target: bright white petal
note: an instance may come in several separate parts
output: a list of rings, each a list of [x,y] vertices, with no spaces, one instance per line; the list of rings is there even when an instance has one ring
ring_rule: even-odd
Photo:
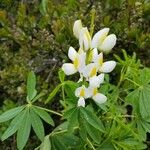
[[[100,80],[98,76],[93,76],[95,77],[91,77],[89,80],[90,87],[91,87],[95,88],[100,86]]]
[[[83,92],[84,91],[84,95],[81,96],[84,97],[85,96],[85,92],[86,88],[83,84],[82,86],[76,89],[75,92],[75,96],[77,97],[81,97],[80,93],[81,95],[81,91]],[[83,90],[83,91],[82,91],[82,90]],[[83,93],[82,93],[82,94],[83,94]]]
[[[107,101],[107,97],[104,95],[100,93],[97,93],[96,95],[92,97],[94,101],[98,103],[99,104],[105,103]]]
[[[103,42],[99,47],[100,50],[105,52],[108,51],[109,51],[115,46],[116,42],[116,35],[114,34],[109,34],[111,35],[107,36]]]
[[[82,28],[80,32],[79,39],[79,44],[81,48],[85,51],[89,50],[91,47],[91,38],[88,30],[86,26],[85,28]]]
[[[62,69],[66,75],[71,75],[77,72],[77,71],[74,66],[73,64],[69,63],[65,63],[64,65],[63,63]]]
[[[91,52],[91,61],[94,62],[95,62],[96,59],[98,55],[98,51],[97,48],[94,48]]]
[[[78,21],[75,21],[73,28],[73,32],[76,38],[79,39],[80,32],[82,28],[82,24],[81,20],[76,20]]]
[[[79,73],[80,72],[82,72],[82,69],[85,67],[86,63],[85,64],[86,58],[86,53],[84,52],[80,54],[78,54],[79,65],[78,68]]]
[[[102,66],[103,62],[103,53],[101,52],[97,57],[94,62],[98,65],[98,67]]]
[[[116,62],[114,61],[107,61],[106,63],[105,61],[100,69],[100,72],[107,73],[111,72],[115,67],[116,66]]]
[[[104,76],[105,76],[102,72],[99,76],[98,74],[99,82],[101,85],[104,81]]]
[[[106,37],[109,31],[109,28],[105,28],[97,32],[94,36],[92,40],[92,48],[98,48],[99,46],[100,45],[101,45],[103,41]]]
[[[80,106],[85,107],[85,101],[83,97],[81,97],[78,101],[78,102],[77,106],[80,107]]]
[[[89,64],[85,67],[82,69],[82,73],[85,78],[90,77],[91,73],[92,75],[92,70],[95,69],[96,69],[96,73],[97,72],[97,68],[95,67],[97,67],[95,63],[90,63],[92,64]],[[94,77],[94,74],[93,75]]]
[[[68,53],[68,57],[73,61],[74,61],[78,53],[76,51],[73,47],[70,47]]]

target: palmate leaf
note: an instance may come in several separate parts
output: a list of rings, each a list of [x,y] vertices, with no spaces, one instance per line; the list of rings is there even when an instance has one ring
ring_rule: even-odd
[[[34,106],[32,107],[35,113],[46,122],[51,125],[54,126],[54,122],[50,115],[45,111],[36,106]]]
[[[146,118],[150,117],[150,86],[144,86],[143,89],[140,90],[139,95],[139,104],[141,116],[144,118]]]
[[[22,122],[25,118],[25,110],[24,110],[16,116],[11,122],[9,126],[2,136],[2,138],[1,136],[2,141],[6,139],[16,132],[19,128],[22,123]]]
[[[69,134],[70,133],[73,131],[74,127],[76,127],[78,124],[78,118],[79,110],[77,107],[72,113],[69,119],[68,130]]]
[[[45,136],[44,140],[40,146],[40,150],[51,150],[51,142],[48,134],[47,136]]]
[[[40,140],[43,141],[44,137],[44,127],[42,122],[39,116],[31,109],[30,112],[31,118],[31,122],[33,129]]]
[[[80,110],[80,111],[83,115],[85,120],[91,125],[95,128],[102,132],[105,132],[105,130],[103,125],[99,118],[95,117],[97,116],[93,114],[93,113],[86,109],[81,107]]]
[[[21,123],[21,125],[18,130],[17,135],[17,146],[19,150],[22,150],[24,147],[29,137],[30,132],[31,128],[31,123],[30,112],[29,108],[26,108],[25,117]]]
[[[7,121],[11,119],[21,112],[24,108],[26,106],[20,106],[9,110],[5,112],[1,115],[0,116],[0,123],[3,122]]]
[[[100,131],[94,128],[93,127],[92,125],[88,124],[86,124],[86,130],[90,137],[98,144],[100,143],[100,139],[101,135],[100,137]]]
[[[52,98],[56,95],[60,88],[61,88],[62,84],[59,84],[59,85],[55,87],[55,88],[49,95],[45,103],[52,102]]]
[[[36,96],[37,92],[35,88],[36,84],[36,77],[33,71],[32,71],[28,74],[27,85],[27,101],[29,102]]]

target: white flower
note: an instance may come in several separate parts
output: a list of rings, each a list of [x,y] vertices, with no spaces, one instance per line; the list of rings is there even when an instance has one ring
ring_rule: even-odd
[[[103,73],[109,73],[115,68],[116,64],[116,62],[114,61],[109,61],[103,62],[103,53],[102,52],[98,55],[97,56],[94,61],[94,62],[97,66],[98,67],[98,71],[99,71]]]
[[[88,27],[85,27],[81,29],[79,37],[79,42],[80,48],[84,50],[85,51],[89,50],[91,47],[91,37],[87,28]]]
[[[89,91],[90,91],[92,96],[91,96],[93,100],[99,104],[105,103],[107,100],[107,98],[104,94],[98,93],[97,87],[94,88],[90,87],[89,86]]]
[[[77,106],[80,107],[80,106],[85,107],[85,100],[82,96],[81,98],[79,98]]]
[[[83,85],[82,86],[76,89],[75,94],[76,97],[79,97],[78,103],[78,107],[79,106],[85,107],[85,99],[91,96],[89,94],[91,93],[89,93],[87,88]]]
[[[76,38],[79,39],[80,32],[83,27],[82,28],[82,24],[81,20],[76,20],[78,21],[75,21],[73,28],[73,32]]]
[[[82,72],[81,72],[86,79],[87,77],[87,79],[97,75],[98,68],[96,63],[91,63],[89,64],[83,68]]]
[[[102,84],[104,81],[104,74],[99,74],[101,75],[91,77],[89,80],[89,83],[90,87],[99,87],[101,83]]]
[[[81,72],[81,71],[85,66],[86,53],[83,52],[79,54],[80,53],[77,53],[73,47],[70,47],[68,52],[68,56],[73,63],[67,63],[63,64],[62,69],[66,75],[71,75],[77,72],[77,71]]]
[[[116,36],[117,35],[113,34],[108,35],[109,29],[110,28],[105,28],[99,31],[93,36],[92,43],[92,48],[97,48],[101,51],[106,52],[110,51],[115,45],[116,43]]]

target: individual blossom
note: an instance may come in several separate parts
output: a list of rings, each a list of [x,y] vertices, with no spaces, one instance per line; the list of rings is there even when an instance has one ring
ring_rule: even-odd
[[[76,20],[78,21],[75,21],[73,28],[73,32],[76,38],[79,39],[80,32],[83,27],[82,28],[82,24],[81,20]]]
[[[92,48],[96,48],[101,51],[106,52],[108,52],[115,46],[116,42],[116,36],[117,35],[113,34],[108,35],[110,29],[109,28],[105,28],[99,31],[93,36],[92,43]]]
[[[90,97],[92,97],[92,98],[96,103],[101,104],[106,102],[107,101],[107,97],[103,94],[98,92],[98,88],[96,87],[91,87],[91,85],[88,89],[90,94],[91,94]]]
[[[99,55],[95,56],[95,59],[93,60],[97,67],[98,67],[98,71],[102,73],[108,73],[112,72],[116,65],[116,62],[114,61],[109,61],[103,62],[103,54],[102,51]]]
[[[103,73],[97,76],[94,76],[89,79],[89,83],[90,87],[94,87],[92,88],[97,87],[99,87],[104,81],[104,74]]]
[[[84,50],[84,51],[88,51],[91,47],[91,37],[87,28],[88,27],[85,27],[80,30],[79,41],[80,48]]]
[[[89,97],[89,92],[87,88],[83,85],[82,86],[76,89],[75,92],[75,96],[78,97],[79,97],[78,103],[77,106],[80,106],[85,107],[85,99]]]
[[[63,64],[62,69],[66,75],[71,75],[77,72],[77,71],[81,72],[81,71],[85,66],[86,53],[82,52],[80,53],[76,52],[74,48],[72,47],[70,47],[68,52],[68,56],[71,61],[72,59],[72,63],[67,63]]]

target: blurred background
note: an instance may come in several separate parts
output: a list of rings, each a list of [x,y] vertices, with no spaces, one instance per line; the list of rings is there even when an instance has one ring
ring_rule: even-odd
[[[117,43],[110,55],[105,57],[114,59],[113,54],[116,54],[122,57],[122,48],[130,55],[132,55],[134,51],[144,66],[150,67],[150,36],[149,32],[150,18],[150,4],[148,0],[73,0],[0,0],[0,114],[5,111],[15,106],[25,103],[26,95],[26,80],[28,72],[32,70],[37,74],[37,87],[38,91],[44,91],[47,95],[59,82],[58,75],[58,71],[64,61],[67,61],[67,54],[69,46],[72,46],[78,50],[78,40],[73,35],[72,27],[75,20],[80,19],[82,20],[84,26],[90,27],[91,17],[91,12],[94,8],[96,12],[95,23],[95,33],[99,30],[105,27],[110,27],[110,33],[116,34],[117,38]],[[0,149],[5,150],[16,150],[16,144],[15,137],[12,137],[1,143]],[[32,149],[40,143],[34,135],[30,139],[25,149]],[[51,108],[57,111],[61,111],[61,107],[59,103],[59,96],[58,94],[56,101],[46,107]],[[8,125],[8,124],[6,123],[0,126],[0,137]],[[43,106],[45,100],[42,98],[38,103]],[[52,130],[45,124],[47,134]],[[57,118],[55,118],[55,119],[57,123]]]

